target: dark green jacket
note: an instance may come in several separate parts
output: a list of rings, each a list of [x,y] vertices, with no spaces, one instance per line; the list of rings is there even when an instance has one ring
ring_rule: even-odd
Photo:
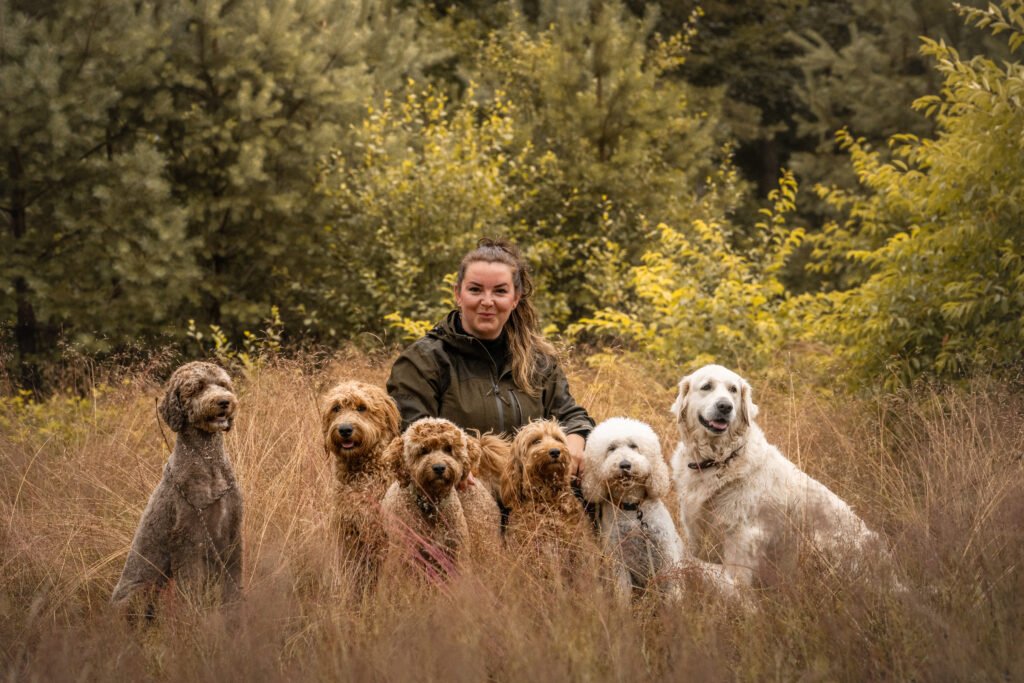
[[[511,354],[501,368],[497,367],[481,341],[470,335],[458,333],[456,323],[458,312],[453,311],[422,338],[407,347],[395,362],[386,388],[399,407],[403,430],[411,423],[423,417],[440,417],[448,419],[463,428],[511,435],[520,427],[535,419],[555,417],[568,434],[576,433],[586,437],[595,423],[570,394],[566,377],[555,360],[546,358],[539,370],[540,394],[534,398],[514,384],[511,369]]]

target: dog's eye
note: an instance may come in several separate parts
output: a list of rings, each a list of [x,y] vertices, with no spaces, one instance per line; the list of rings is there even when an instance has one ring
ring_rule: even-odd
[[[536,439],[532,441],[531,445],[533,445],[535,446],[540,444],[542,440],[541,438],[536,438]]]
[[[700,388],[701,391],[707,391],[711,390],[712,386],[710,382],[708,382],[703,385]]]
[[[737,387],[734,385],[730,385],[729,390],[732,393],[736,393],[737,391]]]
[[[331,409],[331,413],[338,413],[340,410],[340,405],[336,404],[334,404]]]
[[[356,407],[357,412],[365,412],[366,410],[366,406],[364,405],[360,405]]]
[[[443,448],[444,452],[449,454],[452,453],[452,446],[448,444],[446,444]]]
[[[637,448],[636,444],[633,442],[629,442],[628,446],[629,446],[630,449],[636,450]]]

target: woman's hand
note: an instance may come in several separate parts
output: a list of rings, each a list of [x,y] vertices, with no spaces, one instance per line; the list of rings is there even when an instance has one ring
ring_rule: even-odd
[[[582,475],[584,464],[583,454],[585,445],[585,439],[581,436],[577,434],[571,434],[566,437],[567,447],[573,463],[573,470],[574,476],[578,476]]]

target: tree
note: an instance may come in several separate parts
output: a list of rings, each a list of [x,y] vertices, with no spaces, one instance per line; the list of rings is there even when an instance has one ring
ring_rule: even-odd
[[[499,94],[486,108],[476,101],[472,90],[462,102],[451,103],[435,89],[427,87],[421,92],[410,92],[402,102],[386,97],[379,108],[371,108],[361,126],[354,131],[349,152],[335,152],[326,169],[320,190],[334,205],[325,233],[327,241],[321,272],[321,298],[328,303],[322,321],[339,335],[348,330],[379,330],[386,316],[415,320],[429,325],[450,307],[451,291],[441,283],[481,235],[506,234],[521,201],[515,179],[529,174],[527,182],[541,184],[540,169],[530,166],[524,150],[510,151],[516,112]]]
[[[984,55],[966,59],[944,42],[925,39],[922,53],[934,58],[944,82],[940,93],[917,99],[915,108],[934,117],[938,133],[930,139],[904,133],[891,138],[893,160],[886,162],[864,141],[842,132],[839,141],[849,152],[863,192],[822,191],[825,199],[845,216],[814,239],[816,268],[832,273],[842,269],[844,288],[825,297],[832,310],[823,320],[828,338],[840,342],[844,356],[861,376],[887,371],[893,382],[904,382],[924,372],[951,378],[1020,362],[1024,309],[1024,177],[1024,67],[1018,62],[1001,64]],[[1024,44],[1024,1],[1005,0],[986,9],[958,8],[969,24],[990,28],[993,35],[1002,35],[1012,51]]]
[[[470,73],[480,82],[482,93],[501,90],[517,106],[517,144],[530,148],[536,165],[548,168],[544,183],[523,188],[524,201],[512,234],[528,247],[527,254],[537,266],[539,286],[545,293],[545,317],[552,324],[563,325],[608,304],[629,263],[636,263],[654,236],[650,224],[691,219],[700,209],[701,188],[725,155],[714,135],[716,99],[714,93],[699,92],[682,81],[667,76],[687,58],[689,36],[685,32],[665,37],[653,33],[654,17],[634,18],[620,2],[594,0],[541,7],[538,29],[520,16],[488,36]]]
[[[73,331],[72,339],[94,350],[141,331],[153,332],[167,321],[180,294],[196,277],[185,229],[187,214],[174,200],[159,142],[146,127],[147,121],[167,115],[167,102],[157,97],[156,73],[163,59],[163,23],[150,5],[118,0],[70,0],[57,6],[3,2],[0,7],[0,80],[5,86],[0,108],[0,206],[7,223],[0,241],[0,278],[5,294],[0,312],[4,321],[13,321],[17,355],[26,384],[36,384],[35,362],[52,347],[60,329]]]

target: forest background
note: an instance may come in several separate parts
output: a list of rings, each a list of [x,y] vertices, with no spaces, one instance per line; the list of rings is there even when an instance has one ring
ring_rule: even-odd
[[[589,349],[613,348],[668,367],[710,359],[747,369],[761,368],[785,351],[858,383],[900,385],[922,374],[949,378],[1013,371],[1020,359],[1024,230],[1024,71],[1012,55],[1024,39],[1020,0],[974,8],[937,0],[908,3],[790,0],[747,2],[389,2],[385,0],[237,0],[189,2],[3,0],[0,4],[0,289],[0,330],[8,388],[44,389],[62,358],[118,358],[168,344],[187,354],[242,355],[257,347],[392,343],[419,334],[451,304],[446,280],[460,254],[482,235],[508,236],[522,245],[539,281],[537,300],[548,332]]]

